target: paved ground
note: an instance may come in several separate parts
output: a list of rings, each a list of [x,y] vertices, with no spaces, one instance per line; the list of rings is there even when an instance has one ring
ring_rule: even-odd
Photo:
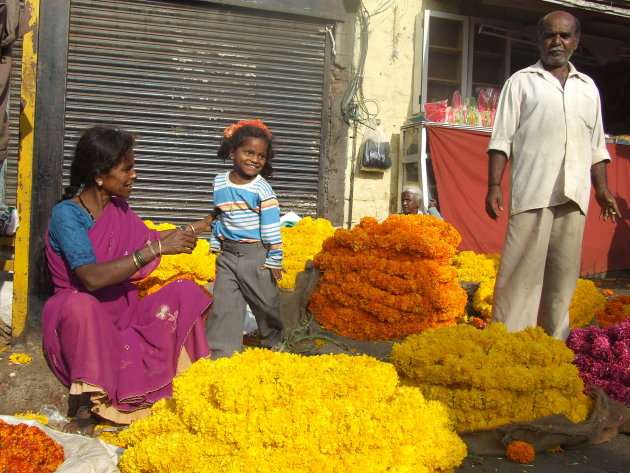
[[[63,412],[67,410],[68,402],[67,390],[52,374],[43,356],[41,348],[41,337],[37,330],[31,330],[25,344],[11,347],[3,343],[1,330],[0,335],[0,350],[0,414],[11,415],[29,410],[36,411],[43,405],[55,405]],[[540,453],[532,465],[520,465],[509,462],[505,458],[488,456],[480,457],[470,455],[456,471],[458,473],[518,473],[526,472],[559,473],[630,473],[630,436],[621,433],[608,443],[582,449],[555,453]],[[372,343],[341,339],[347,348],[362,353],[366,353],[384,360],[388,358],[391,346],[389,342]],[[616,295],[623,294],[630,295],[630,279],[609,279],[602,281],[601,289],[612,289]],[[9,365],[8,357],[12,353],[26,353],[34,359],[27,365]],[[328,351],[344,351],[327,346],[320,349]]]

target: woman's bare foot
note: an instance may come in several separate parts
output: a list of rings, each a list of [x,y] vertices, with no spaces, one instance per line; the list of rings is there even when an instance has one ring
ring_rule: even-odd
[[[86,436],[93,437],[94,435],[94,429],[98,422],[97,418],[93,416],[88,406],[83,406],[78,409],[75,417],[63,427],[63,431],[67,433],[75,433]]]

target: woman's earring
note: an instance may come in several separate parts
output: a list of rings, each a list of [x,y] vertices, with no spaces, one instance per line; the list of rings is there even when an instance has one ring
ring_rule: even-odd
[[[97,181],[97,184],[99,188],[103,186],[103,181]]]

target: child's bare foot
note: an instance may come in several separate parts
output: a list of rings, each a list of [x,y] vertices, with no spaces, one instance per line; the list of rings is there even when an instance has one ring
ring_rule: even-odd
[[[67,433],[75,433],[86,436],[93,437],[94,435],[94,429],[98,422],[97,418],[93,416],[88,406],[83,406],[78,409],[75,417],[63,427],[63,431]]]

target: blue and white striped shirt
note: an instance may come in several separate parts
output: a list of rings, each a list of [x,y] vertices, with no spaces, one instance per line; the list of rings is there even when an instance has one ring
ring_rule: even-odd
[[[280,230],[280,209],[275,193],[266,180],[259,175],[251,182],[243,185],[232,184],[229,179],[229,172],[216,175],[214,182],[214,206],[222,211],[212,224],[211,250],[216,252],[220,250],[220,240],[228,240],[242,242],[248,242],[261,241],[268,249],[268,254],[264,266],[272,268],[281,268],[283,259],[282,240]]]

